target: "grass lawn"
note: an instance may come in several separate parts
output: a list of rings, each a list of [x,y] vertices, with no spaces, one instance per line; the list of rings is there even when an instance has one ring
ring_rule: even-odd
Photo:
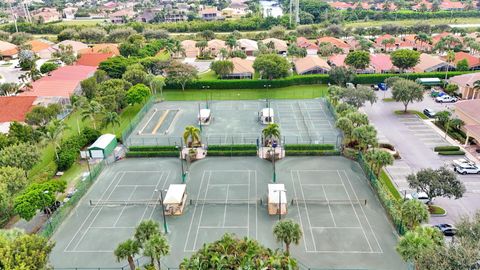
[[[389,176],[385,171],[383,168],[379,176],[379,181],[386,186],[395,199],[402,199],[402,197],[400,193],[395,186]]]
[[[87,19],[83,20],[75,20],[63,21],[55,23],[56,24],[72,26],[83,26],[81,25],[89,26],[93,26],[99,23],[103,23],[104,21],[104,19]]]
[[[369,21],[363,21],[347,23],[346,22],[345,27],[378,27],[383,25],[388,24],[400,25],[405,27],[414,25],[418,24],[419,20],[417,19],[410,19],[406,20],[399,20]],[[476,24],[480,23],[480,18],[476,17],[467,17],[465,18],[456,18],[450,19],[442,18],[426,19],[422,19],[422,23],[431,25],[450,24]]]
[[[394,102],[396,101],[392,98],[383,98],[382,101],[385,102]]]
[[[263,88],[259,89],[219,89],[197,90],[165,90],[163,93],[165,99],[173,101],[204,100],[208,98],[214,100],[248,100],[272,98],[273,99],[301,99],[322,97],[327,94],[327,85],[300,85],[298,86],[293,86],[281,88],[273,88],[267,89]]]
[[[413,110],[407,110],[406,114],[404,111],[405,110],[398,110],[394,112],[397,115],[404,115],[415,114],[420,117],[420,118],[424,120],[428,120],[429,119],[426,115],[421,112]]]
[[[446,214],[446,210],[445,210],[439,206],[434,205],[430,205],[429,208],[429,210],[430,214],[437,215],[444,215]]]
[[[217,79],[217,75],[216,74],[213,70],[209,70],[209,71],[199,74],[198,76],[200,80],[215,80]]]

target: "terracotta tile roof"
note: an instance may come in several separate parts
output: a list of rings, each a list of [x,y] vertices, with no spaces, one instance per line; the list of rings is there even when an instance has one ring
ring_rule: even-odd
[[[55,44],[51,42],[46,40],[40,39],[36,39],[34,40],[28,41],[27,44],[28,44],[32,47],[32,51],[36,53],[49,48],[53,46]]]
[[[80,49],[77,53],[79,54],[92,53],[109,53],[115,55],[120,55],[119,51],[118,46],[117,44],[109,43],[104,43],[102,44],[95,44],[93,47],[89,48]]]
[[[318,50],[319,48],[316,44],[310,41],[304,37],[298,37],[296,42],[298,47],[308,49],[314,50]]]
[[[480,80],[480,72],[476,72],[478,73],[470,73],[456,76],[449,78],[448,82],[452,82],[460,86],[460,87],[473,86],[474,82]]]
[[[77,60],[76,65],[98,67],[100,63],[104,61],[113,56],[115,55],[111,53],[84,53],[86,54],[81,54],[80,58]]]
[[[445,32],[443,32],[439,34],[432,37],[432,41],[433,45],[437,44],[442,38],[448,36],[452,36],[460,40],[461,42],[463,39],[463,38],[459,36],[455,35],[451,33]]]
[[[232,74],[238,74],[249,73],[254,74],[253,61],[248,60],[239,58],[232,58],[231,61],[233,63],[234,67]]]
[[[445,0],[440,3],[440,9],[448,10],[453,9],[463,9],[465,7],[463,3],[461,2]]]
[[[370,3],[366,2],[361,2],[360,4],[358,3],[354,3],[352,7],[353,8],[357,8],[358,6],[363,9],[370,9],[371,6]]]
[[[46,76],[32,83],[32,89],[19,94],[23,96],[36,96],[63,97],[68,98],[77,90],[81,81],[93,75],[97,67],[87,66],[75,65],[73,66],[67,66],[61,67],[54,71],[52,71],[50,76]]]
[[[336,54],[338,55],[333,55],[328,58],[328,60],[331,64],[333,66],[337,66],[337,67],[341,66],[345,66],[345,59],[347,55],[345,54]]]
[[[273,42],[274,46],[276,51],[286,51],[288,50],[288,46],[286,41],[274,38],[267,38],[262,41],[262,43],[266,45],[271,42]]]
[[[338,2],[329,2],[328,4],[333,8],[342,10],[344,9],[353,8],[353,5],[351,3],[336,1]]]
[[[308,57],[301,58],[297,60],[294,62],[295,68],[298,74],[302,74],[316,68],[320,68],[326,70],[330,70],[330,67],[326,61],[321,58],[317,56],[306,56]]]
[[[239,47],[246,51],[257,51],[258,49],[258,45],[256,41],[248,39],[239,39],[238,41]]]
[[[334,37],[326,36],[327,37],[322,37],[317,39],[317,43],[319,44],[324,43],[329,43],[339,48],[345,49],[348,48],[349,50],[350,46],[347,43],[340,39]]]
[[[421,6],[425,6],[427,10],[431,10],[432,8],[433,3],[432,5],[432,3],[425,0],[422,0],[422,1],[417,4],[416,4],[412,6],[412,10],[419,10],[423,7]]]
[[[455,109],[461,111],[472,119],[476,119],[480,124],[480,99],[473,99],[471,100],[465,100],[455,103]]]
[[[208,7],[204,9],[199,11],[200,16],[201,15],[208,14],[218,14],[220,13],[217,9],[216,7]]]
[[[208,47],[209,49],[213,49],[218,51],[222,48],[226,48],[225,41],[217,39],[213,39],[213,40],[208,41]]]
[[[437,66],[439,67],[446,64],[447,63],[440,58],[440,57],[422,53],[420,57],[419,63],[413,68],[415,72],[427,72],[431,69]]]
[[[14,44],[0,40],[0,55],[7,56],[12,56],[18,53],[18,47]]]
[[[88,45],[84,43],[76,41],[70,40],[65,40],[53,46],[54,48],[58,50],[60,45],[68,46],[68,45],[72,46],[74,52],[77,53],[81,50],[83,49],[87,49],[88,47]]]
[[[385,54],[373,54],[370,56],[371,66],[374,68],[377,73],[380,73],[384,71],[389,71],[396,68],[393,65],[389,55]]]
[[[471,68],[473,67],[480,66],[480,57],[474,56],[468,53],[464,52],[458,52],[456,53],[455,54],[455,58],[454,63],[457,64],[458,64],[458,62],[464,59],[466,59],[469,67]]]
[[[185,52],[186,57],[188,57],[192,58],[197,56],[199,52],[199,49],[195,47],[196,41],[192,40],[185,40],[181,42],[181,44],[182,48],[186,51]]]
[[[25,116],[30,110],[33,105],[34,100],[35,101],[36,97],[32,96],[12,96],[10,97],[0,97],[0,123],[17,121],[22,122],[25,120]]]

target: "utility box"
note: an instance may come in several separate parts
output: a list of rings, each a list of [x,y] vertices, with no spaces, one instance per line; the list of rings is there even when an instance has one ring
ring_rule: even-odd
[[[95,159],[103,159],[107,157],[111,154],[112,154],[114,150],[118,143],[115,135],[111,134],[104,134],[98,138],[89,148],[88,146],[88,154],[90,158]]]

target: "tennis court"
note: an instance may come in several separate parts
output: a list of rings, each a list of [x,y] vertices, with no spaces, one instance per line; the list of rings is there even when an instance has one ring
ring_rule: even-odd
[[[388,222],[385,214],[370,188],[360,168],[356,163],[341,157],[291,157],[277,162],[277,182],[285,185],[289,213],[281,218],[292,218],[301,225],[304,234],[299,246],[292,246],[292,255],[309,267],[317,269],[407,269],[395,251],[396,237],[392,227]],[[117,162],[106,169],[72,214],[54,235],[54,239],[57,243],[51,256],[51,262],[55,268],[119,267],[126,262],[117,263],[112,252],[117,244],[131,237],[135,227],[141,220],[152,219],[162,223],[161,206],[155,202],[159,197],[159,190],[166,189],[170,183],[181,183],[179,160],[171,158],[129,159]],[[208,242],[215,241],[225,233],[234,233],[239,236],[247,236],[256,239],[269,248],[282,248],[272,235],[272,229],[279,217],[267,213],[267,186],[272,181],[272,166],[270,162],[252,157],[233,158],[209,158],[191,164],[186,182],[188,198],[184,213],[180,216],[167,216],[168,230],[167,237],[171,247],[171,254],[163,259],[164,266],[177,267],[183,258],[189,256]],[[119,205],[98,204],[90,205],[90,201],[130,201]]]
[[[255,144],[264,126],[259,123],[258,114],[261,109],[270,106],[275,112],[275,122],[279,124],[282,131],[283,141],[290,144],[320,144],[324,143],[335,144],[339,142],[339,133],[334,126],[334,120],[327,108],[325,101],[321,99],[303,99],[301,100],[269,100],[225,101],[208,101],[208,107],[211,111],[213,118],[209,126],[202,126],[202,134],[203,142],[209,144]],[[202,102],[164,102],[155,104],[140,122],[132,133],[126,140],[127,145],[170,145],[181,144],[181,138],[184,128],[189,125],[198,126],[197,117],[199,110],[207,107],[207,101]]]

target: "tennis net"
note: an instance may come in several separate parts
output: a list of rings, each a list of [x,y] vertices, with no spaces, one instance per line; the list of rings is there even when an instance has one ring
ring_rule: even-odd
[[[160,200],[110,200],[90,200],[89,202],[90,206],[121,206],[140,205],[159,205],[161,204]]]
[[[224,200],[218,199],[219,200],[213,199],[207,199],[203,200],[190,200],[190,205],[262,205],[262,199],[249,200],[235,199],[227,199],[229,200],[222,199]]]
[[[352,200],[335,200],[315,199],[299,199],[295,198],[291,200],[291,205],[305,204],[309,204],[330,205],[364,205],[368,204],[366,199]]]

